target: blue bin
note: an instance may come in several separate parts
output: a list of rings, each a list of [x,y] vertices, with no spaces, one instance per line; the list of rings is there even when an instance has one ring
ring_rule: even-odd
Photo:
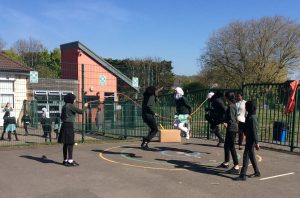
[[[274,122],[273,125],[273,140],[281,142],[286,142],[287,140],[288,127],[286,123],[284,122]]]

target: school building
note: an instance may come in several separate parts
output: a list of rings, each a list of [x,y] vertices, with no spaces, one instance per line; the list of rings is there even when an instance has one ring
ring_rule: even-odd
[[[113,102],[118,101],[118,89],[131,89],[132,92],[138,92],[138,87],[132,83],[132,79],[129,78],[83,44],[78,41],[69,43],[60,45],[61,53],[61,79],[53,79],[39,78],[36,83],[30,82],[30,72],[32,69],[23,65],[1,53],[0,54],[0,100],[1,108],[3,108],[7,102],[10,102],[16,113],[18,120],[22,117],[24,109],[36,112],[30,112],[31,115],[37,115],[37,122],[41,114],[41,108],[46,107],[50,113],[50,117],[55,117],[59,116],[63,105],[63,97],[68,93],[72,93],[76,95],[79,102],[90,102],[97,105],[104,102],[105,100],[109,100]],[[89,111],[89,116],[88,120],[93,121],[96,109],[94,105]],[[0,116],[0,126],[3,126],[3,113],[1,109]],[[80,123],[81,118],[77,119]],[[112,108],[116,108],[114,105]]]

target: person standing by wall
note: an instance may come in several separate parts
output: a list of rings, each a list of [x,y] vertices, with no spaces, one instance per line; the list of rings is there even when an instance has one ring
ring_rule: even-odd
[[[238,146],[239,150],[242,150],[242,146],[244,138],[245,131],[245,127],[246,111],[245,106],[246,102],[243,98],[243,94],[240,92],[238,92],[236,96],[237,96],[237,100],[236,104],[237,110],[238,130]]]
[[[257,162],[255,157],[255,153],[254,146],[256,150],[257,150],[261,149],[258,143],[258,135],[259,126],[256,113],[256,104],[252,101],[247,101],[245,105],[247,113],[245,124],[246,143],[244,152],[243,157],[243,166],[240,173],[239,177],[233,179],[238,181],[242,181],[246,180],[246,175],[248,167],[249,162],[249,158],[250,159],[252,166],[254,170],[254,174],[250,175],[250,177],[258,177],[262,176],[257,165]]]
[[[74,94],[68,93],[64,98],[64,102],[65,102],[64,106],[62,108],[61,116],[62,124],[59,135],[58,140],[59,143],[63,143],[63,165],[68,166],[78,166],[79,164],[75,161],[73,159],[73,148],[75,141],[74,127],[75,117],[76,114],[83,114],[83,112],[87,109],[88,105],[88,103],[84,103],[84,108],[82,109],[77,108],[74,104],[76,97]]]
[[[176,87],[175,90],[175,96],[176,112],[174,126],[185,133],[186,140],[190,138],[189,130],[189,122],[191,118],[191,115],[192,109],[187,100],[184,96],[184,92],[181,87]]]

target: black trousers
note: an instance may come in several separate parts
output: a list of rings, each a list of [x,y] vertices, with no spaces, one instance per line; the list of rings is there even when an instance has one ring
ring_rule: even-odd
[[[239,127],[238,138],[238,145],[241,146],[242,146],[244,136],[245,128],[245,123],[241,122],[239,122],[238,127]]]
[[[223,143],[224,141],[223,137],[221,136],[219,126],[217,124],[213,123],[211,125],[210,123],[211,132],[215,134],[219,141],[219,143]]]
[[[68,159],[72,159],[73,155],[73,145],[75,144],[64,144],[63,147],[63,159],[66,160]]]
[[[152,139],[157,133],[159,131],[157,125],[154,115],[148,114],[144,114],[142,117],[144,122],[147,124],[150,129],[149,133],[148,134],[144,139],[145,140],[148,142],[150,142]]]
[[[236,132],[227,130],[225,139],[224,148],[225,162],[229,162],[230,160],[230,153],[231,153],[234,165],[238,165],[239,164],[236,151],[234,141],[235,143]]]
[[[252,165],[255,173],[260,173],[258,168],[257,163],[255,156],[255,152],[254,148],[255,144],[252,140],[251,142],[246,142],[245,151],[244,149],[243,158],[243,167],[242,167],[240,175],[242,176],[246,176],[247,168],[248,170],[249,158],[250,160]]]
[[[26,136],[28,133],[28,125],[26,124],[24,124],[25,134]]]

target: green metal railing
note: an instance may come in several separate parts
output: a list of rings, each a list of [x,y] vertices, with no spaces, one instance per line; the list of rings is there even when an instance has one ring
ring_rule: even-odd
[[[287,148],[292,151],[299,147],[300,115],[300,110],[298,88],[296,92],[296,104],[294,113],[284,114],[284,109],[289,97],[289,83],[281,84],[250,84],[244,85],[242,90],[245,100],[254,100],[257,104],[257,113],[259,121],[259,141],[268,145],[276,145]],[[142,99],[135,100],[131,98],[122,98],[117,102],[107,99],[103,105],[103,129],[101,135],[97,130],[94,118],[97,106],[91,103],[87,111],[82,118],[83,119],[74,124],[77,132],[76,140],[80,141],[90,140],[97,141],[102,134],[118,136],[122,138],[133,137],[140,137],[145,136],[148,132],[148,128],[143,122],[141,115],[141,107]],[[208,91],[228,91],[223,89],[215,90],[204,89],[184,94],[192,107],[191,131],[192,137],[197,138],[215,139],[214,134],[210,134],[209,125],[205,119],[205,108],[208,104],[206,98]],[[157,118],[158,125],[167,129],[173,129],[173,118],[175,114],[175,102],[173,94],[159,96],[157,99],[156,110],[159,115]],[[42,133],[41,125],[37,113],[37,101],[33,100],[24,102],[23,108],[29,111],[32,121],[31,130],[37,139]],[[42,143],[44,141],[31,138],[30,142]],[[221,134],[225,134],[225,129],[221,126]],[[278,130],[277,126],[285,126]],[[22,131],[21,126],[17,131]],[[22,134],[24,132],[17,132]]]

